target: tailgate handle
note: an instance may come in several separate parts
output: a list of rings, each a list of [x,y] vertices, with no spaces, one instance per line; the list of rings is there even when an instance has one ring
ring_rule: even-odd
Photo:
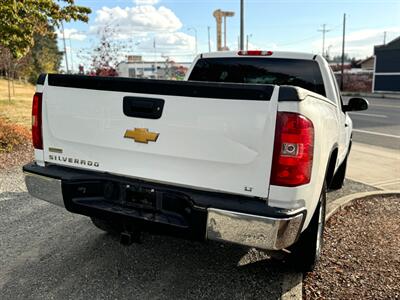
[[[136,97],[131,97],[127,96],[123,98],[123,111],[126,116],[131,117],[141,118],[154,119],[159,119],[162,114],[164,103],[163,99],[154,98]]]

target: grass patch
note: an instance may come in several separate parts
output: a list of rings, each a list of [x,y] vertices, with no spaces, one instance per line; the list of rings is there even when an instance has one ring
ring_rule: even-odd
[[[27,83],[23,83],[16,81],[14,83],[15,92],[15,96],[13,96],[13,92],[11,87],[11,102],[9,101],[8,96],[8,82],[4,79],[0,79],[0,118],[4,119],[10,123],[21,125],[27,128],[31,128],[31,111],[32,101],[33,95],[35,91],[35,86]]]

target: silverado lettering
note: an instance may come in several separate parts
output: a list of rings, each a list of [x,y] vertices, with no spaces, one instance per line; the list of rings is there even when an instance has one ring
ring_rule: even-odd
[[[66,162],[80,165],[84,165],[97,167],[101,166],[99,162],[94,162],[89,160],[85,160],[74,158],[64,156],[56,155],[49,154],[49,160],[56,161]]]

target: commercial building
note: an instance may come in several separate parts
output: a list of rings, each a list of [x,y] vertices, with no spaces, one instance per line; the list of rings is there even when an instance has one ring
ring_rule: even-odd
[[[118,64],[116,68],[119,77],[141,78],[154,79],[182,79],[185,74],[192,63],[186,62],[176,62],[168,60],[160,61],[144,61],[141,56],[129,55],[126,61],[123,61]]]
[[[375,64],[374,69],[373,88],[373,92],[379,92],[400,93],[400,37],[399,37],[384,45],[374,46]]]

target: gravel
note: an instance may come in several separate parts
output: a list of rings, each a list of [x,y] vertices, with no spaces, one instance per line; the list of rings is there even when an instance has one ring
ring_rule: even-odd
[[[33,160],[33,149],[32,145],[29,143],[27,144],[22,146],[17,149],[17,150],[10,153],[0,152],[0,170],[7,170],[13,167],[17,166],[21,166]]]
[[[305,299],[400,299],[400,227],[399,223],[400,215],[400,196],[391,197],[371,197],[357,200],[351,205],[338,212],[327,223],[325,231],[325,243],[321,260],[314,272],[310,273],[304,278],[303,295]]]

